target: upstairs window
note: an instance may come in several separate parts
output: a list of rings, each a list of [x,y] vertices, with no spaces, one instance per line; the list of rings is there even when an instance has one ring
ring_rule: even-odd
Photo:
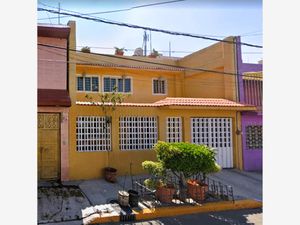
[[[166,80],[160,79],[153,79],[153,94],[166,94]]]
[[[80,76],[78,77],[77,78],[77,91],[97,92],[99,91],[99,79],[98,77]]]
[[[103,80],[103,92],[113,92],[115,86],[117,88],[117,92],[128,93],[132,92],[131,91],[131,78],[127,78],[109,77],[104,77]]]

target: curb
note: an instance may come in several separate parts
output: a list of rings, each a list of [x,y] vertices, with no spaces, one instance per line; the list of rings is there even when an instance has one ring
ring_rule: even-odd
[[[164,217],[184,215],[191,214],[208,212],[212,212],[243,209],[262,208],[262,202],[250,199],[246,199],[244,200],[237,200],[233,203],[232,201],[226,201],[210,203],[206,203],[202,205],[198,205],[190,206],[192,205],[178,206],[173,206],[161,207],[153,209],[143,209],[139,211],[135,210],[132,210],[135,215],[135,219],[136,221],[140,220],[144,220],[157,218]],[[111,222],[120,222],[120,216],[99,215],[95,218],[89,220],[88,224],[104,223]]]

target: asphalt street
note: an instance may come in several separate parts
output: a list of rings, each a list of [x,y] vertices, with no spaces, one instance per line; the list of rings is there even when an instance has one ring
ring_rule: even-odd
[[[240,210],[228,211],[209,213],[203,213],[180,216],[161,218],[151,220],[136,222],[111,223],[108,224],[113,225],[170,225],[262,225],[262,209],[248,209],[244,210]]]

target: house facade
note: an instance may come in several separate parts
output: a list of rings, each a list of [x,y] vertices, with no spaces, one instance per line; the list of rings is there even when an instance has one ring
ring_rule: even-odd
[[[263,64],[244,63],[242,60],[242,55],[241,46],[237,44],[237,68],[240,75],[238,80],[239,98],[240,103],[244,104],[248,104],[255,105],[257,109],[256,111],[248,112],[241,112],[242,129],[243,169],[247,171],[262,171],[262,157],[263,143],[262,139],[263,135],[263,128],[262,124],[263,118],[263,97],[263,72],[262,74]],[[240,37],[237,38],[238,42],[240,42]]]
[[[38,130],[38,143],[37,147],[38,165],[38,180],[65,180],[69,179],[67,163],[68,165],[69,145],[69,123],[68,119],[69,115],[69,109],[71,102],[68,90],[68,74],[67,70],[68,52],[68,41],[70,30],[69,26],[60,25],[38,24],[37,31],[38,29],[38,88],[37,92],[38,100],[37,114]],[[48,48],[48,45],[63,48],[59,49]]]
[[[146,160],[155,160],[156,156],[152,146],[159,140],[171,142],[183,141],[199,144],[206,144],[216,149],[218,163],[224,168],[243,168],[241,135],[237,131],[242,129],[241,124],[241,113],[245,111],[256,111],[254,106],[237,102],[236,80],[235,76],[224,75],[223,72],[236,73],[235,51],[235,45],[228,43],[218,43],[179,59],[163,58],[152,58],[137,56],[121,56],[76,52],[76,23],[70,20],[69,59],[72,63],[68,63],[69,79],[69,92],[71,100],[71,106],[69,110],[69,148],[68,161],[65,165],[68,171],[68,179],[72,180],[85,179],[93,179],[101,177],[104,167],[113,167],[117,169],[119,175],[144,173],[140,164]],[[125,101],[117,106],[115,110],[108,110],[107,115],[103,111],[99,94],[112,93],[115,87],[119,93],[126,95]],[[234,40],[230,36],[227,40]],[[92,100],[85,96],[91,96]]]

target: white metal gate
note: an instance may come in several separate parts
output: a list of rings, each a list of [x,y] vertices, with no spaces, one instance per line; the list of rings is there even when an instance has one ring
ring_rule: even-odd
[[[232,135],[232,118],[191,118],[191,142],[197,144],[204,144],[216,149],[217,151],[216,159],[218,164],[223,168],[233,168],[233,158]]]

